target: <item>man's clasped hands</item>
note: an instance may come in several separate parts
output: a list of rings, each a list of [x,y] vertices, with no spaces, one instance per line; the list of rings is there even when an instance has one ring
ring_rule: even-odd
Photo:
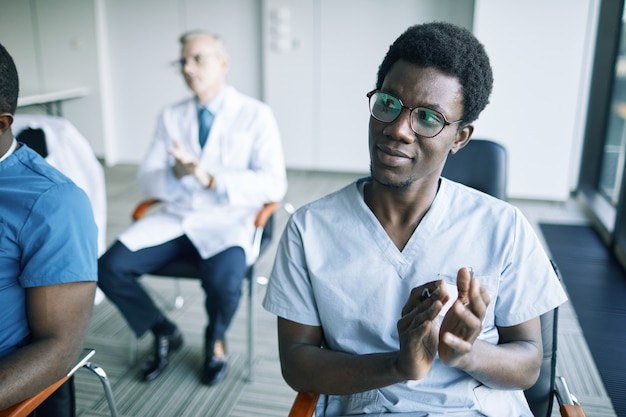
[[[485,316],[490,299],[486,290],[477,279],[473,278],[472,268],[461,268],[457,274],[458,297],[446,313],[442,321],[439,321],[438,316],[450,298],[443,280],[433,281],[413,289],[402,311],[402,317],[397,324],[400,342],[400,349],[396,364],[398,372],[402,373],[407,380],[417,380],[426,376],[437,353],[444,364],[466,370],[471,364],[472,348],[482,329],[482,322]]]

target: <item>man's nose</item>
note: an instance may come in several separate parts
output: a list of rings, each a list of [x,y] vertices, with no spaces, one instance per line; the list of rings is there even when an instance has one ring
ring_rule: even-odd
[[[383,129],[383,133],[395,139],[403,141],[406,143],[413,143],[416,139],[416,134],[413,130],[411,126],[411,114],[407,109],[403,109],[396,119],[388,123],[386,127]]]

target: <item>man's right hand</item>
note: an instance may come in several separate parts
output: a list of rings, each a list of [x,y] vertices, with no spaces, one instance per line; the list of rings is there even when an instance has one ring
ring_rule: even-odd
[[[168,153],[172,155],[175,159],[175,164],[173,168],[174,173],[176,177],[180,179],[184,176],[189,175],[194,175],[195,172],[198,165],[198,161],[192,156],[182,144],[179,140],[174,140],[174,146],[168,149]]]
[[[438,315],[442,308],[449,298],[442,280],[431,282],[413,289],[402,311],[402,318],[397,322],[400,344],[400,349],[396,363],[397,371],[408,380],[419,380],[426,376],[438,351],[439,331]]]

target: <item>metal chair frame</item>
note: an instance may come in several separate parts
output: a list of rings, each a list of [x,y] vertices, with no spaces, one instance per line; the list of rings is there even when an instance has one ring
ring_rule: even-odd
[[[93,349],[85,348],[77,362],[68,374],[38,393],[4,410],[0,410],[0,417],[28,417],[32,411],[33,411],[49,397],[71,377],[75,374],[77,370],[83,368],[88,370],[95,374],[99,379],[103,387],[110,412],[112,417],[118,417],[117,409],[109,379],[105,371],[98,365],[92,362],[91,359],[97,352]]]

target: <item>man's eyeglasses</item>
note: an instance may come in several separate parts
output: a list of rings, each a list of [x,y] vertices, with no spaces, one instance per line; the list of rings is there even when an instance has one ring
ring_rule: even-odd
[[[417,107],[411,108],[404,106],[401,100],[387,93],[382,92],[378,90],[374,90],[366,94],[369,99],[369,107],[372,117],[382,122],[389,123],[397,119],[404,108],[410,111],[410,124],[413,131],[420,136],[426,138],[431,138],[436,136],[448,125],[459,123],[462,119],[452,122],[448,122],[444,115],[437,111],[423,107]]]
[[[192,56],[188,58],[180,58],[174,62],[180,69],[184,68],[188,63],[193,64],[197,66],[201,66],[205,64],[211,56],[217,56],[213,53],[208,54],[199,54]]]

